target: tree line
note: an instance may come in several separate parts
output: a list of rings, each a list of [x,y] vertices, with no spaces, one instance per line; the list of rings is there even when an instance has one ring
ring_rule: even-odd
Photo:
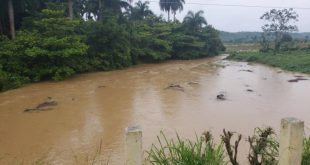
[[[12,38],[16,37],[15,36],[15,26],[20,27],[23,18],[29,16],[33,15],[38,12],[47,7],[47,3],[66,3],[67,5],[66,12],[68,17],[72,20],[74,16],[81,18],[100,20],[104,17],[104,10],[108,9],[115,12],[121,12],[122,9],[127,9],[131,8],[132,0],[4,0],[0,2],[0,34],[8,34],[9,31]],[[170,13],[174,14],[174,21],[176,21],[176,13],[183,10],[183,4],[185,4],[185,0],[160,0],[160,9],[168,13],[168,21],[170,21]],[[142,11],[144,6],[142,2],[139,2],[139,6]]]
[[[174,14],[174,21],[166,20],[161,16],[157,16],[149,9],[149,2],[140,1],[134,4],[130,1],[124,0],[5,0],[0,2],[0,90],[15,88],[25,83],[47,80],[62,80],[77,73],[118,69],[145,62],[158,62],[171,59],[191,59],[216,55],[224,49],[217,30],[207,23],[202,11],[195,13],[189,12],[182,22],[175,19],[176,12],[182,10],[185,1],[181,0],[169,1],[160,1],[159,5],[169,15]]]

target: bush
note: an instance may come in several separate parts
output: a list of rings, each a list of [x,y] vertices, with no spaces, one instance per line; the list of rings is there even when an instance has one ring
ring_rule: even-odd
[[[248,140],[250,145],[250,149],[248,157],[249,163],[252,165],[264,164],[265,165],[274,165],[278,164],[278,157],[279,153],[278,148],[279,150],[279,144],[276,140],[276,138],[275,133],[273,129],[269,127],[265,128],[256,128],[254,131],[254,135],[250,137],[248,137]]]

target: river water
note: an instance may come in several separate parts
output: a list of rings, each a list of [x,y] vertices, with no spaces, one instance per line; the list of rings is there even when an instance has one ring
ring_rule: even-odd
[[[168,137],[174,137],[176,131],[183,137],[192,138],[206,130],[211,130],[217,140],[223,128],[247,135],[252,134],[254,128],[262,125],[271,126],[278,130],[281,118],[293,116],[305,121],[306,127],[310,118],[310,81],[301,81],[293,84],[287,81],[301,74],[280,71],[276,69],[261,65],[227,61],[222,57],[185,61],[170,61],[158,64],[145,64],[132,67],[128,69],[108,72],[101,72],[79,75],[61,82],[46,82],[30,84],[18,89],[8,91],[0,94],[0,164],[11,164],[41,162],[47,161],[52,164],[86,164],[91,161],[97,149],[101,147],[100,155],[95,159],[112,164],[124,164],[124,133],[126,127],[140,125],[143,131],[143,148],[148,150],[162,129]],[[32,108],[45,101],[48,96],[59,103],[51,110],[39,112],[23,112],[28,108]],[[222,101],[217,100],[216,95],[223,93],[228,100]],[[167,88],[170,84],[178,85],[182,88]],[[304,75],[307,79],[310,76]]]

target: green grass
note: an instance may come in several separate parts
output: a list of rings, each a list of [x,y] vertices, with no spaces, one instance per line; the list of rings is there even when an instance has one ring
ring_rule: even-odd
[[[292,51],[288,52],[285,52],[274,55],[273,53],[249,52],[234,53],[227,57],[227,59],[240,61],[255,62],[264,64],[269,65],[274,67],[278,67],[284,70],[288,70],[289,71],[305,73],[310,74],[310,51]]]
[[[150,151],[148,151],[148,155],[147,162],[153,165],[223,165],[228,164],[224,161],[225,157],[223,143],[219,145],[215,145],[213,141],[210,133],[206,133],[204,138],[200,138],[196,136],[196,141],[192,141],[185,139],[181,139],[177,133],[177,140],[170,139],[169,141],[166,137],[162,131],[161,134],[158,138],[159,146],[153,145]]]
[[[302,158],[302,163],[300,164],[305,165],[309,165],[310,163],[310,137],[306,138],[305,138],[304,142],[304,146]]]

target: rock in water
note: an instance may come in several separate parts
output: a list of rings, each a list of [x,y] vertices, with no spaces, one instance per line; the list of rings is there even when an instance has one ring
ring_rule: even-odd
[[[181,85],[177,84],[170,84],[169,86],[164,89],[172,89],[182,91],[184,92],[184,89]]]
[[[308,80],[308,79],[300,77],[297,77],[297,78],[289,80],[287,81],[290,82],[296,82],[304,80]]]
[[[250,89],[245,90],[248,92],[254,92],[254,90]]]
[[[244,69],[242,70],[238,70],[240,71],[249,72],[253,72],[253,70],[248,69]]]
[[[58,103],[50,97],[48,97],[46,101],[42,103],[39,104],[34,108],[25,109],[24,112],[38,112],[42,111],[51,110],[56,106],[58,105]]]
[[[223,94],[219,94],[218,96],[217,94],[217,99],[220,100],[226,100],[225,95]]]

